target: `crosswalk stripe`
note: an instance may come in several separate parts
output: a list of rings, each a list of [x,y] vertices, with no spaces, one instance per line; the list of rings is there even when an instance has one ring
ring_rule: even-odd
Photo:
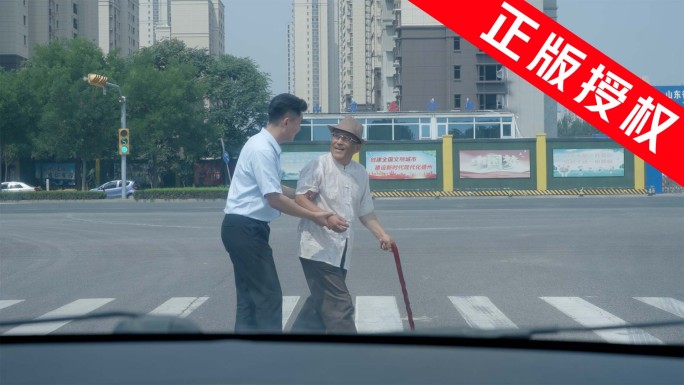
[[[356,296],[355,324],[358,332],[363,333],[395,332],[404,330],[398,306],[394,296]]]
[[[43,315],[36,319],[41,319],[57,317],[75,317],[84,315],[114,300],[114,298],[94,298],[90,299],[79,299]],[[4,335],[46,335],[69,323],[71,321],[62,321],[58,322],[48,322],[44,323],[20,325],[11,329],[4,333]]]
[[[481,296],[466,296],[462,297],[454,296],[448,296],[449,299],[470,327],[485,330],[506,329],[517,328],[517,325],[504,315],[487,297]]]
[[[283,296],[282,315],[282,325],[283,329],[284,329],[295,308],[300,297],[298,296]]]
[[[191,313],[208,300],[209,297],[173,297],[149,313],[152,315],[162,315],[175,316],[181,318],[185,318]]]
[[[0,310],[11,306],[24,301],[25,300],[0,300]]]
[[[633,297],[636,299],[647,304],[655,307],[670,313],[679,317],[684,318],[684,302],[677,300],[673,298],[651,297]]]
[[[595,327],[617,325],[623,325],[628,326],[627,322],[579,297],[539,297],[580,324],[587,327]],[[598,330],[593,332],[608,342],[612,343],[635,344],[662,344],[662,341],[640,329],[639,328],[625,328],[606,330]]]

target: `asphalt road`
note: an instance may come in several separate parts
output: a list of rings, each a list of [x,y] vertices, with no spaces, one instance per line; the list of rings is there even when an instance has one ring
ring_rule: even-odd
[[[684,195],[649,196],[375,199],[376,212],[388,232],[395,238],[399,249],[417,331],[484,329],[493,326],[529,327],[544,326],[576,327],[581,325],[684,320]],[[205,331],[232,331],[235,303],[232,268],[219,236],[224,201],[170,202],[100,201],[12,203],[0,205],[0,320],[36,318],[95,301],[98,311],[120,310],[147,313],[164,307],[183,306],[184,315]],[[357,302],[357,323],[370,330],[396,327],[397,320],[383,319],[382,313],[398,319],[400,329],[408,330],[406,314],[392,254],[381,251],[373,236],[357,221],[351,226],[357,238],[347,283]],[[308,292],[296,254],[296,219],[285,215],[271,223],[271,239],[288,312],[286,330]],[[652,338],[665,343],[684,343],[684,326],[648,329],[646,334],[567,333],[549,337],[634,343]],[[54,329],[53,333],[110,332],[117,319],[72,322]]]

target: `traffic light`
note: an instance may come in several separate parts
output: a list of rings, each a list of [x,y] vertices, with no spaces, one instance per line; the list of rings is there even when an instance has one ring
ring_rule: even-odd
[[[119,155],[130,155],[130,143],[129,128],[120,128],[118,132],[118,151]]]
[[[87,82],[91,85],[93,85],[99,87],[105,87],[108,79],[108,77],[101,75],[90,73],[89,73],[87,77]]]

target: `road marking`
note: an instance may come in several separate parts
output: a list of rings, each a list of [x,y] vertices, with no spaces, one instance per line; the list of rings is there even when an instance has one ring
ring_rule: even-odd
[[[395,332],[404,330],[403,323],[400,317],[399,309],[395,296],[356,296],[355,324],[358,332],[362,333]]]
[[[75,221],[97,224],[112,225],[123,225],[130,226],[167,228],[193,229],[207,229],[213,227],[205,226],[196,226],[174,225],[163,225],[153,224],[139,223],[121,222],[117,222],[109,220],[98,220],[79,218],[74,217],[72,214],[68,214],[65,218]]]
[[[670,313],[679,317],[684,318],[684,302],[677,300],[673,298],[651,297],[633,297],[636,299],[647,304],[655,307]]]
[[[539,297],[580,324],[587,327],[595,327],[617,325],[623,325],[628,326],[627,322],[579,297]],[[596,334],[608,342],[612,343],[633,344],[662,344],[662,341],[640,329],[636,328],[619,328],[621,329],[602,330],[592,331]]]
[[[181,318],[185,318],[191,313],[208,300],[209,297],[173,297],[149,313],[152,315],[164,315],[173,316]]]
[[[0,300],[0,310],[11,306],[24,301],[25,300]]]
[[[400,227],[394,228],[390,227],[386,228],[386,232],[407,231],[418,232],[423,231],[427,231],[431,232],[438,231],[469,231],[492,230],[506,230],[510,229],[510,226],[457,226],[455,227],[433,227],[411,228]],[[548,226],[540,225],[522,225],[520,226],[516,226],[516,229],[526,229],[543,228]]]
[[[283,331],[299,300],[300,296],[283,296],[282,317],[282,323]]]
[[[79,299],[43,315],[35,319],[43,319],[57,317],[75,317],[84,315],[114,300],[114,298],[95,298],[91,299]],[[51,322],[20,325],[5,332],[4,335],[45,335],[50,333],[72,321],[61,321],[59,322]]]
[[[466,296],[462,297],[454,296],[448,296],[449,299],[470,327],[484,330],[507,329],[518,328],[516,324],[507,317],[490,301],[488,297],[480,296]]]

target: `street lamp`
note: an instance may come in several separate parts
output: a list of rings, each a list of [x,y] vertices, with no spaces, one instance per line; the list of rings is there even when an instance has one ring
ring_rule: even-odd
[[[122,93],[119,85],[108,82],[108,78],[105,76],[91,73],[82,79],[92,85],[99,87],[103,89],[103,93],[105,96],[107,87],[113,87],[117,89],[120,95],[119,100],[121,107],[121,127],[119,130],[119,135],[121,135],[121,130],[125,130],[127,138],[128,136],[128,129],[126,125],[126,97]],[[119,150],[121,157],[121,169],[122,191],[122,199],[126,199],[127,195],[126,182],[126,156],[130,150],[130,146],[128,146],[126,152]],[[121,143],[119,143],[119,147],[121,147]],[[130,142],[130,139],[126,140]]]

